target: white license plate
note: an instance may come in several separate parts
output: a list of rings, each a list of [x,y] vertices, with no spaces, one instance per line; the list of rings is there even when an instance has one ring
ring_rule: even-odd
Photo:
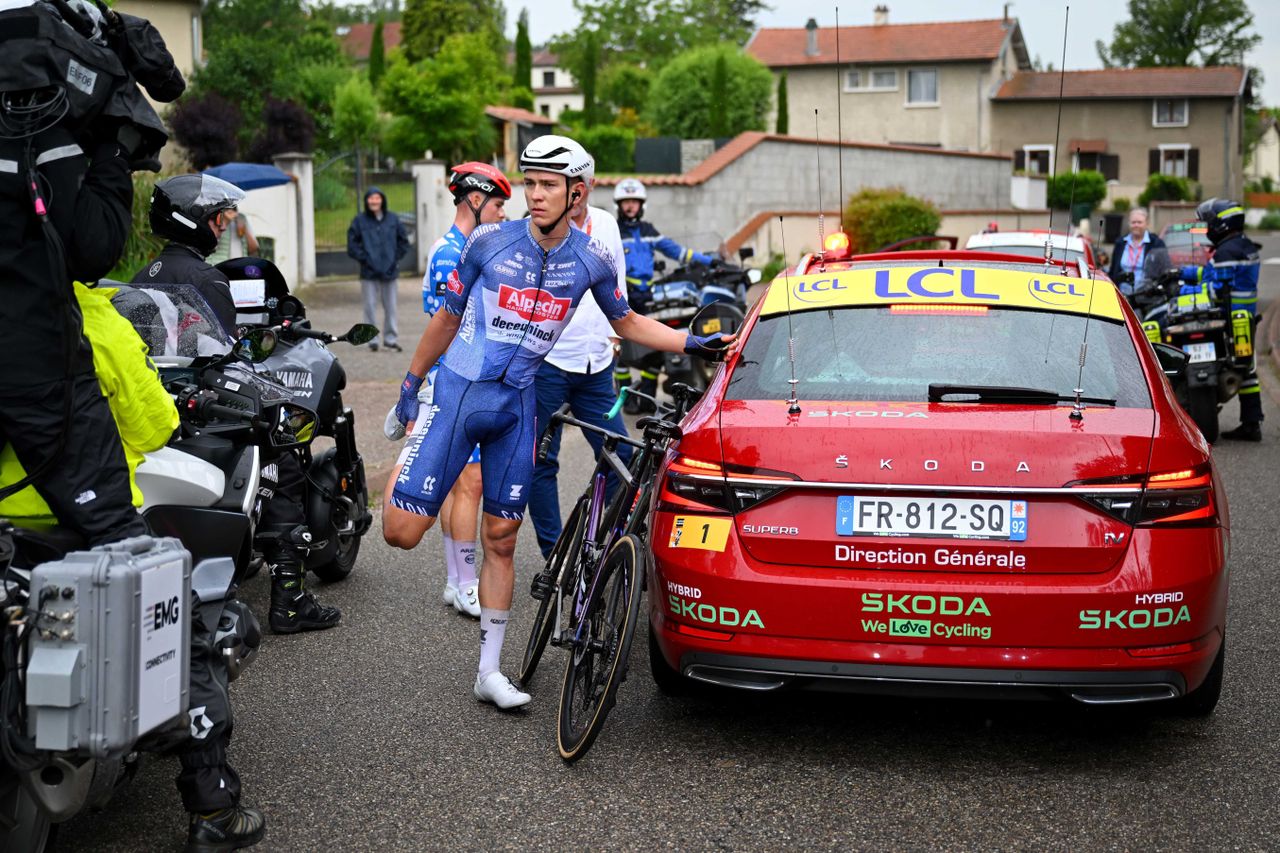
[[[986,500],[953,498],[937,499],[902,497],[838,496],[835,531],[838,535],[911,536],[1025,541],[1028,529],[1028,508],[1026,500]]]
[[[1207,343],[1189,344],[1184,344],[1182,348],[1189,356],[1189,362],[1193,363],[1212,362],[1216,360],[1216,346],[1212,341]]]

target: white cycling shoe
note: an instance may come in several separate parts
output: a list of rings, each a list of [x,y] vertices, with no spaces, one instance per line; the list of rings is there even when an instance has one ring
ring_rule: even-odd
[[[491,703],[504,710],[508,710],[526,705],[531,701],[531,696],[521,691],[505,676],[500,672],[494,671],[482,676],[477,676],[473,692],[478,700]]]
[[[450,583],[446,583],[442,596],[442,601],[445,606],[451,607],[455,606],[455,602],[458,591],[457,587]]]
[[[457,589],[452,604],[458,612],[478,619],[480,615],[480,606],[478,600],[478,581],[459,585]]]
[[[399,422],[396,413],[396,406],[393,404],[384,421],[384,434],[387,439],[394,441],[404,438],[406,431],[404,425]]]

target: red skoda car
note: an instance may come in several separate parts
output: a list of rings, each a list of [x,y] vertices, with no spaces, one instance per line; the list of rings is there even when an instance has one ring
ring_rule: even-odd
[[[653,559],[649,581],[652,668],[660,687],[679,688],[689,679],[753,690],[804,687],[879,692],[1066,698],[1089,704],[1166,702],[1192,713],[1210,713],[1217,702],[1223,675],[1229,533],[1227,502],[1207,444],[1175,398],[1166,373],[1176,376],[1186,357],[1171,348],[1153,349],[1116,287],[1072,262],[1050,266],[1018,257],[950,251],[853,257],[809,256],[773,284],[747,317],[739,343],[683,426],[684,436],[663,467],[651,522]]]

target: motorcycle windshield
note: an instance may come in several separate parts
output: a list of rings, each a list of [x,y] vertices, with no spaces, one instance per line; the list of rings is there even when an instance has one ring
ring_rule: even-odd
[[[124,285],[111,299],[116,310],[129,321],[147,346],[151,358],[182,359],[224,355],[229,352],[234,342],[204,298],[194,286],[185,284],[166,284],[141,287]]]

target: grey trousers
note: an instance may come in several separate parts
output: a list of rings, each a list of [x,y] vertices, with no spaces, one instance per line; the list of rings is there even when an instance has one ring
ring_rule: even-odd
[[[378,303],[381,302],[386,322],[380,328],[382,335],[382,345],[395,345],[398,339],[397,326],[397,279],[361,279],[365,322],[376,325]]]

